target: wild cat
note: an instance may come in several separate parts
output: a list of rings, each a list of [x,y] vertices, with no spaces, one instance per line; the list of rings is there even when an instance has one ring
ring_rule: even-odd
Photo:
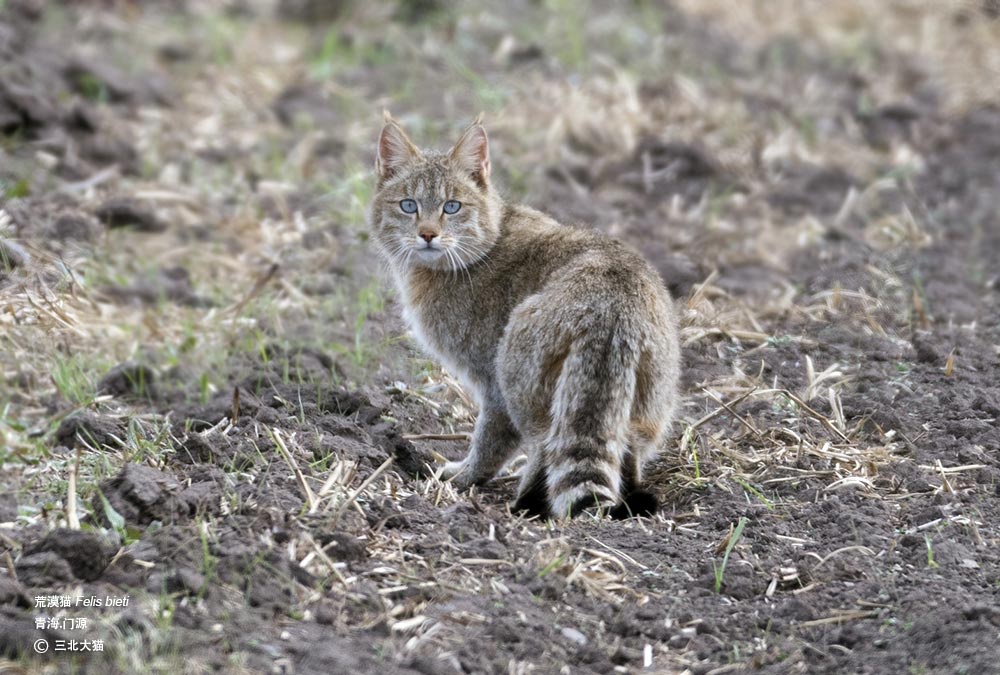
[[[467,458],[446,464],[443,474],[461,488],[488,482],[520,448],[528,454],[514,508],[534,514],[565,518],[597,504],[617,517],[651,513],[658,507],[654,497],[641,489],[643,465],[655,455],[670,426],[677,400],[679,362],[678,329],[670,295],[653,266],[624,245],[599,233],[568,227],[527,206],[506,203],[491,184],[488,134],[477,119],[448,153],[418,149],[387,113],[376,150],[376,189],[370,209],[370,226],[400,294],[405,318],[423,346],[442,361],[474,395],[480,408]]]

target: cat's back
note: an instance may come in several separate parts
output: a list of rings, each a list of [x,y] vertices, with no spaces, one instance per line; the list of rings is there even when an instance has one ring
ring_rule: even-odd
[[[620,241],[596,230],[565,225],[544,213],[523,204],[507,207],[502,223],[502,246],[498,247],[496,261],[514,277],[523,276],[531,278],[534,282],[525,284],[526,288],[539,287],[554,281],[578,282],[581,277],[591,277],[604,284],[604,295],[613,299],[616,294],[647,296],[658,305],[671,305],[670,296],[657,270],[639,253]]]

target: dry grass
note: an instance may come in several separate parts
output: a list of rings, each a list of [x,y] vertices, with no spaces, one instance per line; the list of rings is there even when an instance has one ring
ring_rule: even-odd
[[[1000,72],[1000,26],[988,18],[987,4],[978,0],[894,0],[871,4],[862,0],[828,3],[811,0],[804,2],[745,3],[735,7],[727,3],[686,0],[679,6],[692,13],[710,18],[758,47],[779,36],[793,36],[815,49],[826,51],[840,58],[857,59],[863,64],[877,51],[898,53],[914,60],[916,68],[925,69],[938,90],[944,93],[946,106],[953,113],[997,102],[997,93],[992,84]],[[901,68],[875,73],[873,88],[881,103],[908,99],[913,93],[913,72]]]

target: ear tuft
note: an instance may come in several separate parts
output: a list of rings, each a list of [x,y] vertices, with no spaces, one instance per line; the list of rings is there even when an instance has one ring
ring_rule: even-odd
[[[376,171],[381,181],[387,180],[393,176],[400,168],[420,155],[419,149],[413,144],[399,125],[387,111],[383,111],[385,122],[378,139],[376,158]]]
[[[482,187],[486,187],[490,173],[489,141],[485,130],[481,123],[482,114],[476,120],[466,131],[451,151],[449,157],[453,164],[458,168],[466,172]]]

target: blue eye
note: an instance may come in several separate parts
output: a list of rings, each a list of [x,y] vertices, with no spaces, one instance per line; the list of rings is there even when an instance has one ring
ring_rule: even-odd
[[[444,203],[443,208],[444,213],[451,215],[457,213],[460,209],[462,205],[461,202],[454,200],[449,200]]]
[[[400,208],[404,213],[409,214],[413,214],[417,212],[417,204],[415,200],[411,199],[402,199],[399,204]]]

